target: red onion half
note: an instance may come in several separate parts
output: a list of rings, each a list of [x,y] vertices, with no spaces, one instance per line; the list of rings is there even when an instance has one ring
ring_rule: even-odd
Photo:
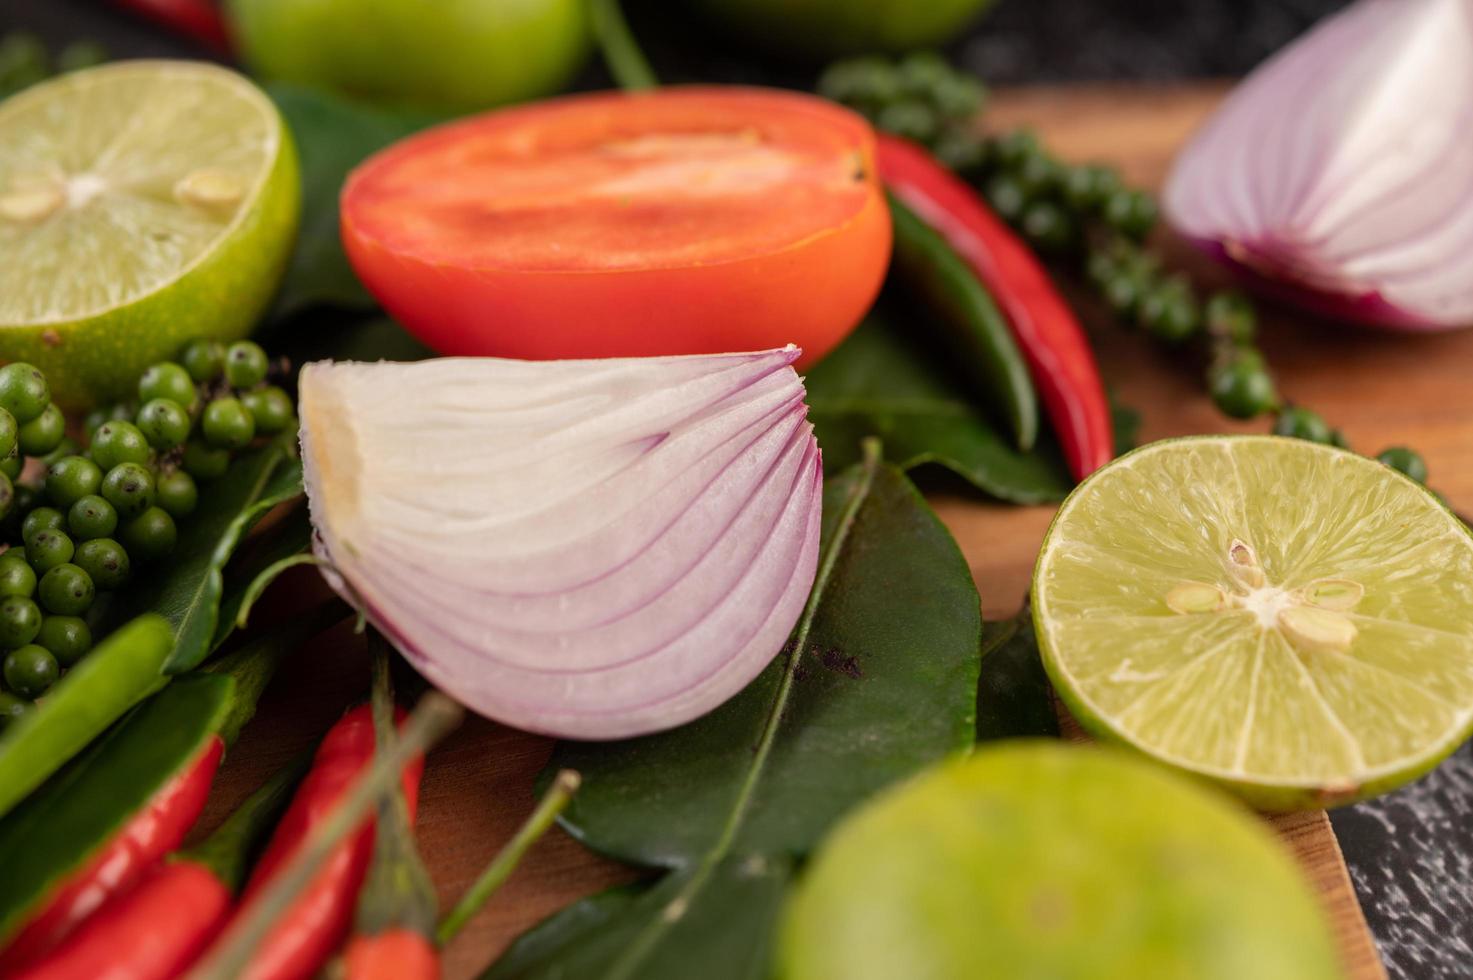
[[[391,640],[427,678],[471,709],[512,726],[563,737],[610,739],[678,726],[716,707],[751,681],[779,653],[805,604],[815,576],[820,528],[821,464],[791,348],[725,355],[534,362],[485,358],[445,358],[412,363],[313,363],[300,373],[302,455],[312,520],[329,582]]]
[[[1318,25],[1249,75],[1180,154],[1165,189],[1164,208],[1178,231],[1267,290],[1332,316],[1401,329],[1445,329],[1473,324],[1473,0],[1362,0]]]

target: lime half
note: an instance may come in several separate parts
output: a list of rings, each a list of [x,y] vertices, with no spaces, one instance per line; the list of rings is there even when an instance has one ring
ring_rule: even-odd
[[[1158,442],[1126,455],[1082,483],[1062,506],[1045,540],[1034,575],[1034,616],[1045,664],[1061,697],[1084,726],[1098,736],[1124,742],[1164,762],[1224,783],[1264,810],[1288,810],[1341,804],[1386,791],[1425,773],[1466,738],[1473,723],[1473,537],[1425,487],[1372,460],[1338,449],[1276,437],[1204,437]]]
[[[295,236],[300,194],[295,154],[282,119],[270,100],[246,78],[222,68],[194,62],[140,61],[111,64],[57,77],[0,104],[0,359],[30,361],[45,370],[55,401],[75,407],[126,394],[149,363],[173,357],[186,341],[198,337],[233,339],[247,334],[277,286]]]
[[[923,774],[849,815],[817,853],[789,906],[779,939],[780,980],[987,980],[1095,980],[1102,977],[1154,980],[1333,980],[1342,975],[1325,917],[1299,870],[1264,825],[1226,798],[1116,750],[1041,741],[997,744]]]

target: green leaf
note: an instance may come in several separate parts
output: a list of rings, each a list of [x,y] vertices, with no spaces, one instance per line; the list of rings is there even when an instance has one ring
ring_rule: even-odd
[[[885,303],[865,320],[849,338],[805,376],[810,419],[814,422],[828,473],[841,470],[859,459],[861,440],[874,435],[882,440],[887,460],[906,470],[925,464],[937,464],[954,472],[984,492],[1005,501],[1026,504],[1058,501],[1073,485],[1051,436],[1042,432],[1035,450],[1025,453],[1014,448],[986,412],[967,395],[966,383],[948,373],[944,358],[934,354],[923,341],[924,331],[891,303]]]
[[[591,848],[626,861],[671,872],[646,892],[532,961],[524,947],[514,947],[508,962],[528,961],[526,968],[497,967],[496,977],[760,977],[766,966],[765,949],[793,862],[808,852],[842,814],[881,788],[972,742],[981,632],[980,602],[966,562],[949,534],[902,472],[871,458],[825,487],[824,540],[815,590],[785,653],[739,695],[702,719],[670,732],[618,743],[560,743],[548,772],[568,767],[583,773],[583,788],[563,818],[569,831]]]
[[[977,738],[979,742],[1005,738],[1039,736],[1056,738],[1059,734],[1058,718],[1054,707],[1052,689],[1039,653],[1030,604],[1025,603],[1021,611],[1010,619],[987,624],[984,629],[982,666],[977,705]]]
[[[360,308],[372,307],[375,302],[356,278],[342,248],[339,229],[339,194],[348,172],[372,153],[445,117],[419,113],[395,113],[361,105],[315,89],[273,83],[268,89],[292,132],[300,160],[303,208],[298,241],[277,300],[276,315],[285,316],[319,304]]]
[[[174,629],[176,645],[164,669],[170,674],[192,669],[213,649],[223,591],[223,570],[243,536],[267,511],[302,494],[301,465],[291,454],[295,435],[283,437],[236,457],[227,473],[202,490],[199,508],[182,525],[176,549],[165,564],[114,595],[105,614],[109,623],[119,623],[149,610],[163,616]]]
[[[297,506],[268,528],[250,536],[226,567],[223,591],[211,650],[218,649],[236,629],[237,617],[248,596],[261,585],[261,577],[279,562],[309,550],[313,531],[306,506]]]
[[[0,945],[65,877],[81,867],[171,778],[193,759],[224,718],[231,700],[233,681],[225,675],[203,674],[179,678],[138,707],[74,763],[55,777],[0,822],[0,868],[4,869],[0,900]]]
[[[113,632],[67,673],[34,708],[9,726],[0,739],[0,817],[5,814],[135,704],[167,682],[161,669],[173,646],[173,635],[167,624],[157,616],[145,615]]]

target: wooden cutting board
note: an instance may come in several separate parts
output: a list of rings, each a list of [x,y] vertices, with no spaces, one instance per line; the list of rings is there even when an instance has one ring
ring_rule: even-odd
[[[1352,331],[1281,314],[1265,325],[1265,347],[1286,395],[1319,410],[1363,451],[1375,452],[1390,444],[1412,444],[1427,457],[1434,485],[1458,508],[1473,507],[1473,423],[1465,412],[1467,367],[1473,364],[1473,333],[1420,338]],[[550,741],[474,719],[432,755],[424,781],[419,822],[420,839],[444,904],[456,898],[532,807],[530,785],[550,751]],[[1099,160],[1119,165],[1131,182],[1158,186],[1174,152],[1222,95],[1223,86],[1165,89],[1121,87],[1048,88],[998,93],[987,114],[990,126],[1033,125],[1058,156],[1071,161]],[[358,643],[342,630],[287,666],[221,774],[205,823],[211,825],[264,777],[326,729],[366,681]],[[509,883],[446,952],[446,976],[452,980],[473,976],[522,930],[578,897],[631,877],[629,870],[593,856],[557,830],[536,847]],[[1198,367],[1086,312],[1106,378],[1122,401],[1143,413],[1142,439],[1226,430],[1261,431],[1262,425],[1228,425],[1202,394]],[[1053,508],[1001,506],[967,495],[940,494],[932,499],[969,558],[988,618],[1006,617],[1018,608]],[[1385,977],[1328,821],[1322,812],[1271,820],[1322,897],[1338,934],[1349,975],[1357,980]]]

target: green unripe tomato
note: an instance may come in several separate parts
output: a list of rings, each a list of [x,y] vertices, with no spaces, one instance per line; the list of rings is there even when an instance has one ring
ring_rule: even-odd
[[[34,699],[44,694],[58,678],[60,669],[56,658],[44,648],[32,643],[11,651],[5,658],[3,666],[3,675],[7,686],[16,693],[24,697]]]
[[[719,27],[736,33],[757,47],[794,57],[820,59],[879,51],[898,52],[934,46],[952,38],[991,4],[992,0],[932,0],[898,3],[888,0],[699,0],[697,4]]]
[[[152,507],[124,525],[120,537],[130,556],[142,562],[152,561],[165,556],[172,551],[177,539],[177,530],[173,520],[166,511],[158,507]]]
[[[84,542],[76,549],[73,564],[85,571],[98,589],[108,591],[116,589],[126,582],[132,569],[128,553],[119,542],[110,538],[99,538]]]
[[[53,403],[48,403],[41,413],[19,427],[17,441],[20,453],[27,456],[43,456],[57,448],[65,435],[66,419],[60,408]]]
[[[149,443],[141,431],[129,421],[110,420],[98,429],[89,449],[91,457],[104,472],[124,463],[146,464],[152,454]]]
[[[242,394],[241,400],[254,419],[257,433],[264,435],[272,435],[283,431],[292,424],[295,409],[290,396],[281,388],[274,386],[267,386]]]
[[[226,11],[245,62],[257,75],[327,88],[376,101],[430,107],[476,109],[539,97],[561,90],[582,65],[590,49],[586,0],[436,0],[432,13],[420,0],[227,0]]]
[[[1428,477],[1428,468],[1423,458],[1417,452],[1405,447],[1391,447],[1380,453],[1376,458],[1382,463],[1403,473],[1417,482],[1425,484]]]
[[[92,641],[90,630],[85,621],[77,616],[51,615],[44,617],[35,642],[52,653],[62,667],[69,668],[77,663],[91,647]]]
[[[140,378],[138,388],[139,402],[145,404],[158,399],[171,400],[186,409],[193,405],[196,397],[196,390],[190,374],[183,366],[172,362],[160,362],[149,367]]]
[[[223,345],[217,341],[200,339],[192,342],[185,348],[180,357],[180,362],[195,383],[202,383],[213,380],[221,375],[224,365],[225,350]]]
[[[14,362],[0,368],[0,408],[5,409],[21,426],[40,415],[50,403],[50,393],[44,374],[32,365],[21,362]]]
[[[217,479],[225,474],[229,467],[231,459],[229,450],[212,448],[197,440],[191,440],[186,444],[182,460],[182,468],[197,481],[208,481]]]
[[[122,463],[109,470],[102,482],[100,491],[103,498],[117,510],[118,515],[125,518],[139,515],[154,504],[155,485],[152,473],[146,468],[136,463]]]
[[[173,470],[160,475],[156,482],[156,504],[176,518],[182,518],[193,512],[197,504],[198,496],[197,486],[193,478],[187,473],[181,470]]]
[[[207,404],[201,417],[201,431],[207,443],[216,448],[238,449],[248,445],[255,435],[255,421],[250,411],[240,399],[228,397],[216,399]]]
[[[69,563],[57,566],[46,573],[39,582],[37,593],[40,603],[48,613],[67,616],[75,616],[84,613],[91,605],[95,596],[95,586],[90,576],[79,566]]]
[[[10,596],[0,601],[0,647],[12,649],[20,647],[32,642],[39,631],[42,619],[40,610],[32,599],[19,596]],[[12,689],[18,689],[12,684]]]
[[[192,425],[189,414],[181,404],[170,398],[157,398],[144,404],[137,417],[137,426],[154,450],[167,451],[182,445],[187,439]]]
[[[45,481],[45,487],[48,498],[58,507],[67,508],[85,496],[96,494],[101,484],[103,472],[92,459],[78,455],[71,455],[58,460],[49,467]]]
[[[18,596],[28,598],[34,594],[37,581],[37,576],[20,551],[13,549],[0,555],[0,597]]]
[[[68,530],[75,541],[86,541],[98,538],[106,538],[112,535],[117,527],[119,516],[115,507],[100,495],[88,495],[75,501],[68,512]]]

